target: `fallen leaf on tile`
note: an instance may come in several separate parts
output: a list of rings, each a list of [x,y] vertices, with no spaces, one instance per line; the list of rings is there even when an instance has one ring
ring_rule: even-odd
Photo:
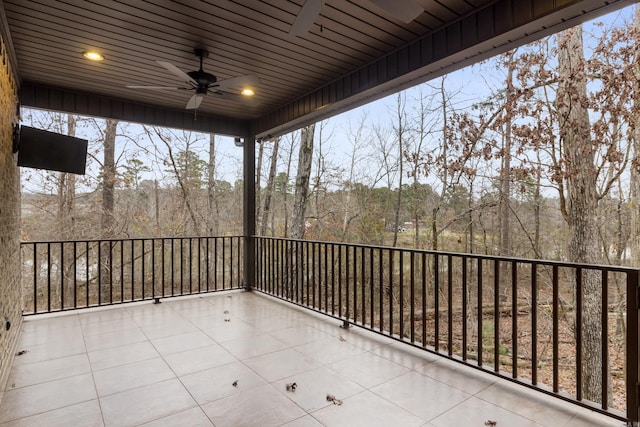
[[[492,427],[497,425],[497,422],[492,420],[488,420],[483,424],[486,426]]]
[[[339,406],[342,405],[343,402],[334,396],[330,394],[327,394],[326,399],[327,401],[331,402],[335,405]]]
[[[297,388],[297,384],[294,382],[286,384],[286,390],[291,392],[295,392],[296,388]]]
[[[20,356],[25,354],[29,351],[27,350],[21,350],[16,353],[15,352],[15,356]]]
[[[339,335],[339,340],[345,342],[346,340],[344,337],[340,336]]]
[[[235,380],[232,384],[232,386],[237,387],[238,385],[238,380]]]

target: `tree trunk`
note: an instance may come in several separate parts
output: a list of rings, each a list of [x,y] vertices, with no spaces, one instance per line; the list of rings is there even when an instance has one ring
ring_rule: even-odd
[[[104,149],[102,198],[101,233],[103,238],[114,237],[115,226],[114,207],[114,191],[116,178],[115,155],[115,145],[116,133],[118,121],[114,120],[106,120],[103,145]]]
[[[209,160],[207,169],[208,175],[207,196],[208,194],[208,208],[207,223],[209,236],[217,236],[219,232],[219,209],[216,194],[216,147],[215,134],[210,134],[209,149]]]
[[[63,240],[75,239],[75,219],[74,215],[75,209],[75,175],[70,173],[61,173],[59,178],[58,187],[58,214],[60,231],[60,235]],[[76,118],[69,114],[67,117],[67,136],[75,136],[76,132]]]
[[[635,43],[635,60],[632,66],[633,73],[635,77],[633,81],[633,87],[634,91],[633,96],[634,101],[633,105],[635,121],[632,136],[632,140],[633,158],[631,164],[630,180],[631,202],[631,233],[630,237],[631,259],[631,265],[635,267],[640,266],[640,61],[640,7],[636,7],[635,15],[633,25],[635,29],[636,38]]]
[[[597,171],[594,165],[595,156],[589,130],[590,126],[589,116],[586,107],[586,82],[582,36],[582,28],[578,26],[558,34],[558,60],[559,80],[557,98],[560,134],[566,168],[566,208],[569,231],[569,244],[568,253],[571,261],[596,264],[600,262],[597,220],[596,215],[598,204],[596,182]],[[595,271],[582,270],[583,313],[582,320],[582,356],[583,398],[599,403],[602,394],[601,371],[602,358],[601,349],[601,283]]]
[[[394,218],[395,226],[392,246],[397,247],[398,233],[400,226],[400,215],[402,196],[403,174],[404,176],[403,165],[403,154],[404,146],[403,142],[405,130],[405,100],[400,92],[397,96],[397,103],[396,108],[397,120],[395,132],[398,144],[398,187],[396,204]]]
[[[299,159],[295,189],[291,228],[291,238],[296,239],[303,239],[305,231],[305,214],[309,185],[312,162],[315,123],[302,129],[299,154]]]
[[[263,205],[260,233],[261,237],[266,235],[266,230],[271,209],[271,202],[273,195],[275,181],[277,169],[277,161],[279,149],[280,137],[278,137],[273,140],[273,146],[268,179],[264,192]]]
[[[257,163],[255,171],[256,182],[255,185],[255,206],[256,208],[255,217],[259,223],[259,227],[256,229],[262,229],[262,223],[261,221],[262,217],[261,192],[262,165],[264,153],[264,139],[259,139],[258,143],[259,145]]]

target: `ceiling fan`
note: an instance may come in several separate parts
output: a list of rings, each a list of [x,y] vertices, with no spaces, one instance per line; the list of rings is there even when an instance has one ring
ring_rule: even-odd
[[[416,19],[425,9],[415,0],[367,0],[372,4],[383,10],[390,15],[407,24]],[[317,17],[321,15],[321,9],[325,0],[306,0],[291,27],[289,34],[296,36],[301,36],[308,32],[312,27]]]
[[[184,72],[171,63],[162,61],[155,61],[160,65],[185,82],[188,86],[182,87],[148,86],[127,85],[126,88],[139,89],[166,90],[174,90],[195,91],[194,95],[187,101],[186,109],[197,109],[200,105],[207,94],[213,94],[224,99],[241,103],[252,104],[250,96],[243,96],[228,91],[239,88],[245,88],[245,90],[249,90],[251,86],[256,85],[259,81],[257,77],[253,75],[246,75],[218,81],[215,75],[208,73],[203,70],[203,60],[209,56],[209,52],[204,49],[194,49],[194,53],[200,59],[200,68],[196,71]],[[253,94],[252,89],[250,94]]]

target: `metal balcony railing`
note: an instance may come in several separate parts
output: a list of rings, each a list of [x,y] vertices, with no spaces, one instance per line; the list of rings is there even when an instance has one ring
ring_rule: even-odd
[[[359,245],[256,237],[256,289],[271,295],[341,320],[344,327],[355,325],[481,370],[522,385],[625,421],[638,421],[638,269],[612,266],[604,266]]]
[[[60,311],[208,292],[243,288],[242,261],[244,257],[244,238],[236,236],[222,237],[196,237],[33,242],[21,242],[23,269],[23,314],[28,315]]]
[[[22,242],[24,315],[29,315],[215,291],[245,288],[244,265],[249,260],[254,271],[253,289],[341,320],[344,327],[355,325],[536,390],[630,423],[638,421],[639,396],[638,391],[639,358],[638,291],[640,269],[512,258],[252,236],[255,259],[245,260],[246,237],[233,236],[37,242]]]

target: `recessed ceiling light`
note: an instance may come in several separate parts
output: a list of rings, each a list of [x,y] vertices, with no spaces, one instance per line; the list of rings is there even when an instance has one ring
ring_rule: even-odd
[[[252,89],[248,88],[246,88],[241,91],[241,93],[242,95],[247,96],[254,96],[255,94],[255,93]]]
[[[87,59],[91,60],[92,61],[103,61],[105,57],[101,54],[95,51],[85,51],[84,53],[83,51],[83,56]]]

